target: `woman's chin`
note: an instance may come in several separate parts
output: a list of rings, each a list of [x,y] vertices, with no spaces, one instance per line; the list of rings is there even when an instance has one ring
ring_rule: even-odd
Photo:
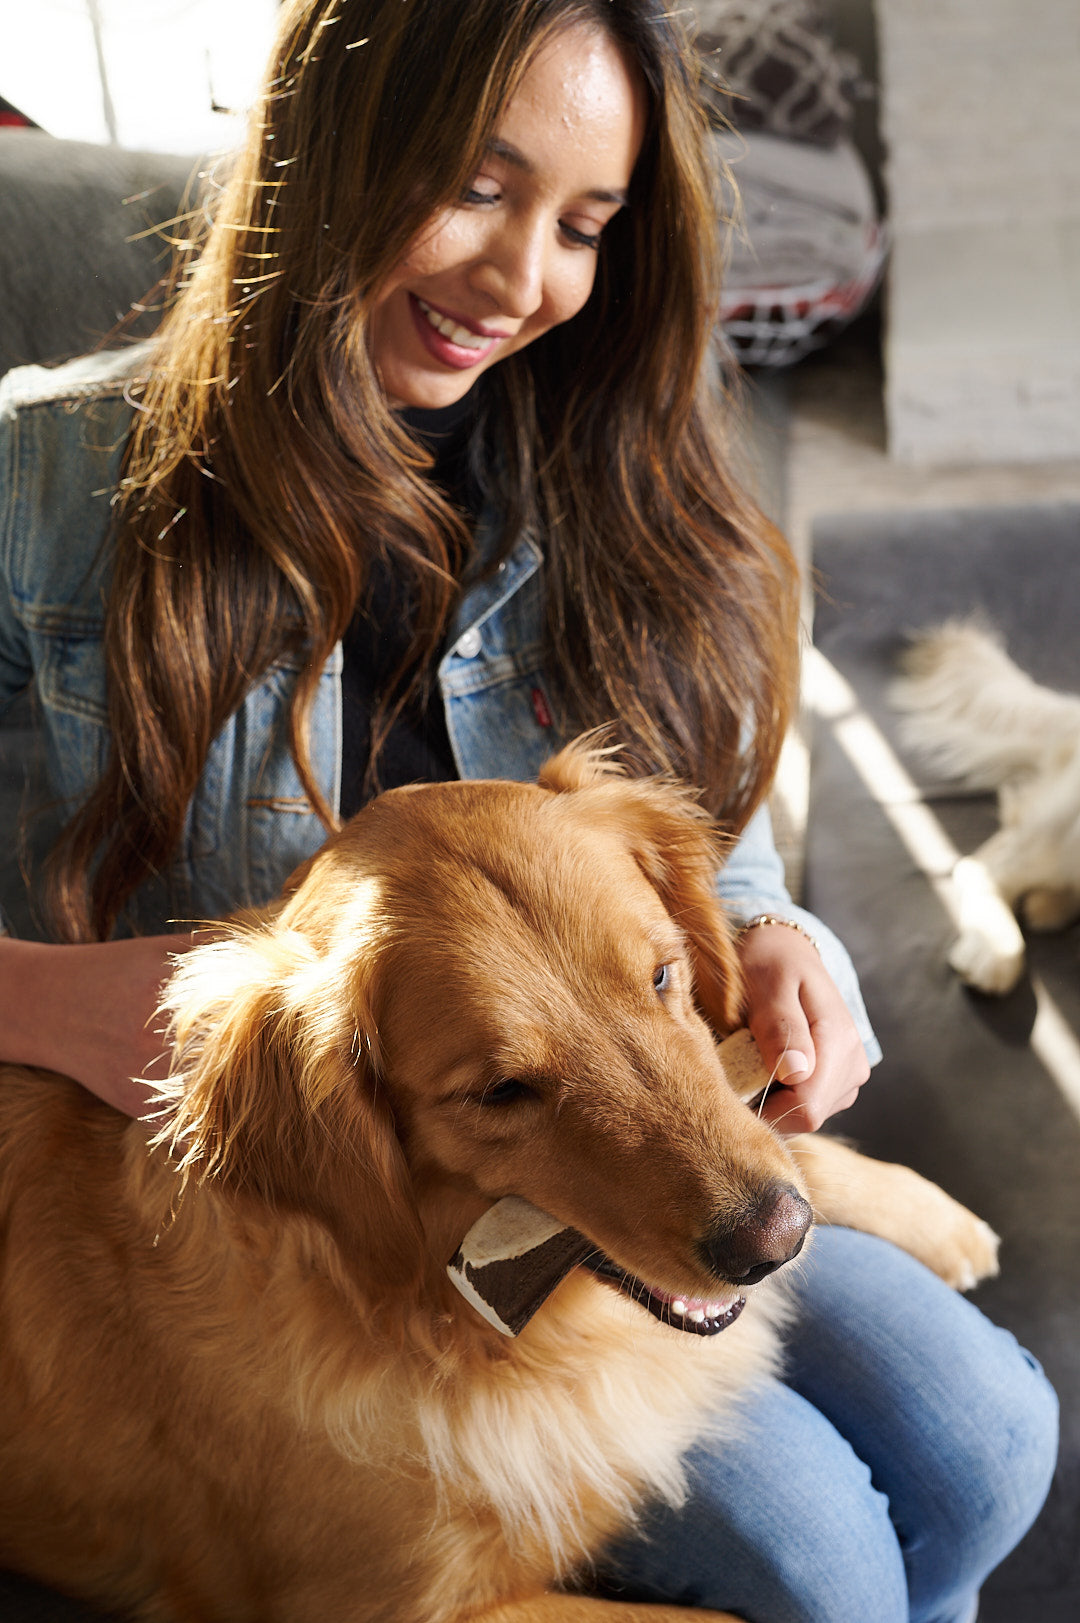
[[[475,368],[466,373],[452,373],[445,375],[428,374],[426,370],[387,370],[381,374],[390,410],[417,409],[435,410],[453,405],[467,394],[484,368]]]

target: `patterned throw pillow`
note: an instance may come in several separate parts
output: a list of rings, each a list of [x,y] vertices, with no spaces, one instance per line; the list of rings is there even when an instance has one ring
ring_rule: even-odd
[[[857,59],[832,43],[816,0],[694,0],[698,24],[697,45],[717,77],[711,98],[720,117],[741,130],[755,130],[825,146],[833,145],[848,131],[854,100],[868,93]]]

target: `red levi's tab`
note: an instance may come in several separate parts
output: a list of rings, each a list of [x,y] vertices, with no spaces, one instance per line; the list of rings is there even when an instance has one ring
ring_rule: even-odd
[[[534,686],[531,690],[531,699],[535,717],[539,726],[546,728],[552,726],[552,716],[545,696],[542,690]]]

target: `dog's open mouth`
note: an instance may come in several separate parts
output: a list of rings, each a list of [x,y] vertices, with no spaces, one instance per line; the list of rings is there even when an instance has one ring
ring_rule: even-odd
[[[450,1279],[483,1318],[506,1336],[518,1335],[549,1295],[579,1265],[649,1311],[658,1321],[693,1335],[714,1336],[734,1322],[747,1302],[733,1287],[710,1298],[690,1298],[649,1286],[619,1266],[582,1233],[513,1195],[498,1200],[469,1230],[447,1268]]]
[[[745,1296],[731,1295],[706,1300],[679,1296],[646,1285],[597,1250],[582,1258],[582,1265],[645,1308],[661,1322],[688,1333],[706,1336],[716,1335],[733,1323],[746,1305]]]

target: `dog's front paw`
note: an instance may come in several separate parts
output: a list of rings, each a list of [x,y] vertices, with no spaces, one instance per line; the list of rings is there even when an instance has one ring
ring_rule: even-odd
[[[978,928],[961,933],[948,952],[948,963],[966,985],[989,995],[1004,996],[1015,988],[1024,973],[1026,955],[1023,939],[1018,929],[1010,942],[1003,945],[1000,936],[995,939]]]
[[[927,1238],[927,1251],[922,1260],[948,1284],[958,1291],[970,1291],[981,1281],[998,1273],[999,1238],[989,1224],[934,1186],[943,1203],[940,1223]]]
[[[880,1236],[911,1254],[955,1289],[968,1290],[997,1271],[998,1239],[992,1228],[930,1180],[904,1165],[870,1159],[838,1140],[815,1134],[794,1136],[787,1144],[803,1175],[818,1220]]]
[[[984,865],[978,858],[963,858],[953,867],[952,882],[958,904],[960,933],[948,954],[948,963],[966,984],[987,994],[1003,995],[1014,989],[1024,972],[1026,953],[1024,939],[1015,917]]]
[[[938,1186],[911,1168],[889,1163],[868,1163],[874,1170],[877,1187],[865,1204],[863,1218],[859,1225],[901,1246],[956,1290],[967,1291],[998,1272],[998,1237],[989,1225]]]

